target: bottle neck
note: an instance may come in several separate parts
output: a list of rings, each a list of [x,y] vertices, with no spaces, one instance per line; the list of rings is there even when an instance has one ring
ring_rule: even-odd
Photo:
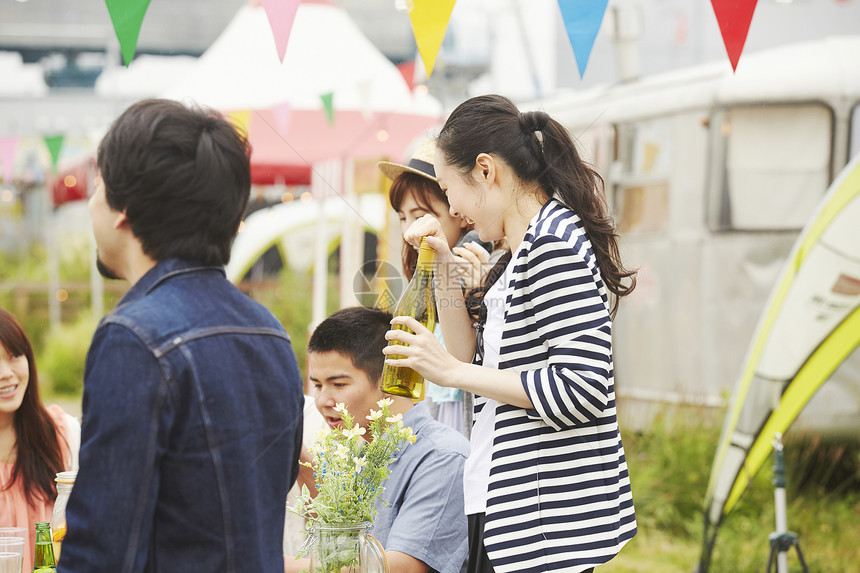
[[[425,243],[427,242],[423,240],[419,251],[418,260],[416,266],[416,270],[426,271],[424,272],[432,271],[435,258],[435,252]]]

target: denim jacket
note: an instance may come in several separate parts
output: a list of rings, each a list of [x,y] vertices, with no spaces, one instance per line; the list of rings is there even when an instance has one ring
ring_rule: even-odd
[[[68,533],[63,543],[59,571],[89,573],[96,571],[223,572],[250,571],[283,572],[282,541],[286,495],[298,472],[297,460],[301,445],[303,400],[300,375],[289,338],[273,315],[229,284],[222,269],[174,259],[162,261],[141,278],[97,328],[86,360],[80,469],[66,510]]]

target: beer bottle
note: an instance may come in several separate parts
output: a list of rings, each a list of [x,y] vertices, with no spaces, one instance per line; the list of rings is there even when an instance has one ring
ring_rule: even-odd
[[[45,521],[35,523],[35,542],[34,565],[33,572],[46,573],[56,573],[56,565],[54,557],[51,533],[50,523]]]
[[[436,315],[433,292],[433,270],[435,253],[424,238],[421,243],[415,272],[396,307],[395,316],[410,316],[432,331],[435,327]],[[425,388],[424,379],[419,373],[408,367],[395,367],[385,364],[382,375],[381,390],[386,393],[410,398],[414,401],[423,400]],[[390,340],[388,345],[402,345],[399,341]],[[397,325],[394,329],[412,331],[401,325]],[[389,355],[392,359],[403,358],[398,355]]]

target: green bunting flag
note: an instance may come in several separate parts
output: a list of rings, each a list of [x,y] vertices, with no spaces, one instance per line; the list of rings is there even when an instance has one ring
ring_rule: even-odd
[[[127,67],[132,60],[136,51],[139,34],[150,0],[105,0],[120,46],[122,55]]]
[[[54,136],[48,136],[44,137],[44,141],[50,153],[52,161],[52,169],[56,173],[59,156],[64,142],[64,135],[56,135]]]
[[[322,100],[329,124],[333,126],[334,122],[333,97],[333,92],[323,94],[320,96]]]

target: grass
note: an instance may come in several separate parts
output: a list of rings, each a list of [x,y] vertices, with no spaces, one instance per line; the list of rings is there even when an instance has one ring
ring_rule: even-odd
[[[609,563],[598,568],[599,573],[670,572],[689,573],[695,571],[701,553],[704,496],[720,430],[722,415],[692,409],[660,415],[646,433],[623,433],[639,528],[637,536]],[[860,438],[835,438],[789,431],[785,439],[789,529],[799,534],[800,544],[811,572],[860,573],[857,540],[860,536]],[[84,356],[94,324],[82,317],[88,310],[86,296],[73,292],[63,311],[63,327],[59,333],[47,332],[47,294],[31,294],[21,301],[0,287],[0,304],[19,314],[37,350],[44,402],[57,402],[72,413],[80,414],[80,393],[73,380],[56,373],[66,369],[79,378]],[[733,512],[725,519],[717,537],[710,573],[765,572],[769,551],[768,535],[774,530],[772,471],[770,460],[752,482]],[[250,296],[269,308],[290,334],[302,373],[306,376],[306,346],[311,313],[312,274],[284,271],[276,281],[250,289]],[[1,261],[4,268],[13,268],[20,272],[18,280],[39,280],[38,266],[26,257],[17,268],[9,256]],[[337,309],[338,285],[334,275],[329,276],[327,313]],[[106,311],[119,299],[120,293],[106,293]],[[789,553],[790,572],[801,571],[796,555]]]
[[[639,530],[637,536],[609,563],[599,568],[600,573],[667,572],[691,573],[696,570],[701,552],[703,525],[702,510],[707,483],[720,430],[717,425],[706,421],[709,417],[692,412],[659,418],[647,433],[624,435]],[[856,540],[860,537],[860,440],[788,433],[785,439],[789,530],[798,533],[801,548],[810,571],[844,573],[860,571]],[[735,509],[725,520],[719,530],[709,571],[713,573],[762,572],[766,570],[770,550],[768,536],[775,528],[771,460],[754,479]],[[789,571],[802,571],[795,551],[789,551]]]

